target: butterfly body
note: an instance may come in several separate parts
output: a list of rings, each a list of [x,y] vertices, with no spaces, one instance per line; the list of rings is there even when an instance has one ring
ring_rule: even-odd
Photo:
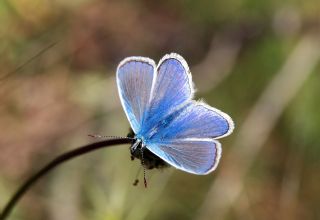
[[[141,139],[137,138],[133,132],[131,128],[130,131],[130,132],[127,136],[127,137],[134,138],[137,140],[134,142],[130,148],[131,158],[133,161],[136,157],[136,159],[143,160],[143,166],[147,169],[152,169],[156,168],[159,169],[164,168],[169,166],[167,163],[149,150],[146,147],[143,143]]]
[[[133,158],[141,159],[144,166],[149,169],[162,167],[168,164],[187,172],[200,175],[209,173],[217,167],[221,154],[221,145],[216,139],[229,135],[232,131],[234,127],[232,119],[226,114],[204,103],[193,100],[194,91],[191,74],[188,66],[186,62],[180,55],[172,53],[165,56],[161,59],[157,67],[154,61],[148,58],[140,57],[130,57],[123,60],[119,65],[117,71],[117,81],[119,94],[121,102],[133,131],[132,136],[137,140],[131,147],[131,154]]]

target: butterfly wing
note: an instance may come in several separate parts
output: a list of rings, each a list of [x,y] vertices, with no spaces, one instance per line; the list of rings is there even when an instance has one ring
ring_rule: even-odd
[[[233,131],[234,125],[232,119],[226,114],[203,103],[192,101],[183,108],[176,113],[175,113],[174,117],[168,116],[167,118],[157,125],[157,132],[148,141],[150,142],[146,144],[147,148],[162,159],[173,166],[184,171],[196,174],[207,174],[215,169],[219,161],[221,154],[221,145],[213,138],[220,138],[228,135]]]
[[[190,101],[194,93],[191,75],[189,68],[185,60],[178,54],[173,53],[165,56],[161,59],[157,68],[157,72],[156,79],[152,88],[150,103],[150,105],[147,110],[146,117],[143,123],[142,129],[140,133],[140,136],[146,137],[150,136],[150,132],[154,131],[156,125],[169,115],[173,113]]]
[[[140,57],[130,57],[123,60],[119,65],[117,69],[117,80],[118,90],[121,102],[124,109],[127,117],[133,130],[136,133],[140,131],[141,127],[150,99],[152,85],[155,78],[156,72],[156,67],[154,61],[148,58]]]
[[[165,142],[151,144],[146,147],[152,152],[171,165],[183,171],[199,175],[204,175],[209,173],[216,169],[220,159],[221,155],[221,145],[218,141],[211,139],[183,139],[179,140],[173,140]]]
[[[234,124],[231,118],[227,114],[222,112],[219,110],[205,104],[206,103],[191,101],[185,107],[176,113],[175,113],[173,117],[169,116],[157,124],[157,131],[150,139],[155,141],[164,140],[176,139],[195,138],[211,138],[216,139],[227,136],[232,132],[234,128]]]

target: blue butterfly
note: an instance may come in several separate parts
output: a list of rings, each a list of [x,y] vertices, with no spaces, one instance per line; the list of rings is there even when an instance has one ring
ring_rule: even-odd
[[[162,58],[157,67],[153,60],[145,57],[129,57],[121,61],[117,69],[117,85],[121,103],[132,128],[135,141],[131,148],[132,158],[137,158],[141,159],[144,166],[149,169],[162,167],[168,164],[176,168],[193,174],[204,175],[209,173],[216,169],[221,155],[221,145],[216,139],[224,137],[232,133],[234,126],[232,119],[226,114],[221,111],[201,102],[193,100],[195,90],[193,85],[191,73],[185,60],[178,54],[172,53],[166,55]]]

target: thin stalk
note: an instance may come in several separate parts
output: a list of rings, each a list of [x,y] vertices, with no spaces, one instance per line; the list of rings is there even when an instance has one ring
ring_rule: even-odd
[[[103,148],[109,147],[115,145],[128,144],[133,142],[133,138],[114,138],[105,140],[98,142],[92,143],[75,149],[65,153],[59,156],[54,159],[24,182],[11,198],[8,202],[3,209],[2,213],[0,215],[0,220],[4,220],[8,217],[12,210],[20,199],[30,188],[34,184],[42,177],[48,173],[53,169],[59,165],[76,157],[90,152],[98,149]]]

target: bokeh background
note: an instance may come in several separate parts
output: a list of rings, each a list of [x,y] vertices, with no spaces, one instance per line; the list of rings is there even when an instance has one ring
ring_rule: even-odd
[[[223,154],[218,170],[206,176],[195,176],[172,169],[146,171],[150,188],[144,189],[142,183],[135,188],[132,184],[140,166],[139,162],[130,160],[129,146],[120,146],[91,153],[64,164],[37,183],[20,202],[9,219],[87,220],[194,219],[198,220],[225,219],[282,219],[320,219],[320,104],[319,100],[320,88],[320,4],[318,0],[298,1],[217,0],[211,1],[161,1],[53,0],[1,0],[0,6],[0,208],[25,179],[59,154],[94,141],[88,134],[114,135],[124,136],[128,133],[129,125],[119,102],[115,79],[115,71],[118,64],[125,57],[135,55],[151,57],[157,61],[166,53],[176,52],[182,55],[189,63],[198,92],[196,96],[231,115],[236,123],[236,128],[231,136],[223,139]]]

